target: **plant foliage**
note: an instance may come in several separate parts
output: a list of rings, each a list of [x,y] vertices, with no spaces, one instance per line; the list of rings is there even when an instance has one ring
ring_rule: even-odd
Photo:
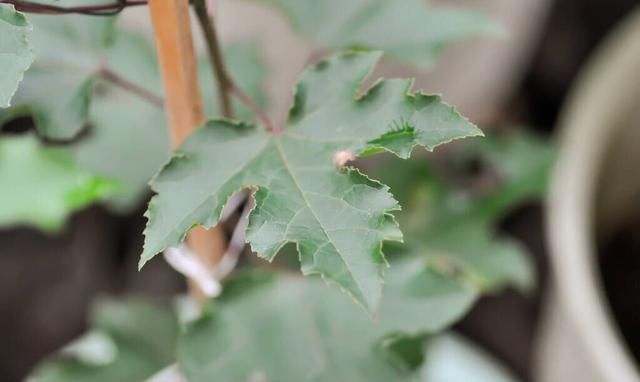
[[[47,148],[42,146],[34,136],[0,138],[0,178],[2,182],[0,189],[0,227],[17,224],[23,225],[30,224],[45,230],[52,231],[61,229],[66,218],[69,214],[97,200],[103,199],[113,192],[115,185],[111,182],[94,176],[80,169],[70,156],[63,150],[56,148]]]
[[[402,149],[407,152],[416,144],[430,149],[452,140],[482,134],[479,130],[436,96],[410,92],[412,81],[400,80],[381,81],[360,96],[358,90],[380,57],[379,53],[343,53],[323,62],[305,72],[299,82],[287,125],[283,131],[266,131],[250,124],[217,120],[200,129],[180,148],[152,182],[152,189],[158,193],[150,203],[142,264],[159,252],[182,241],[189,229],[195,225],[211,227],[217,224],[226,201],[241,188],[253,188],[257,206],[251,213],[246,239],[261,257],[271,260],[287,242],[296,242],[304,274],[319,274],[340,286],[369,309],[375,310],[381,297],[382,275],[386,265],[381,249],[383,242],[403,238],[390,212],[400,208],[386,187],[351,168],[340,168],[335,158],[343,153],[355,156],[373,149],[392,147],[398,143],[393,133],[398,124],[412,131],[409,139],[402,138]]]
[[[299,32],[330,57],[308,68],[297,82],[288,119],[280,126],[255,110],[268,102],[263,90],[267,69],[254,43],[233,44],[224,48],[224,59],[236,86],[255,102],[233,102],[236,120],[221,119],[215,82],[207,60],[202,59],[198,69],[206,115],[211,119],[170,155],[160,74],[152,45],[144,35],[120,29],[114,16],[93,18],[82,15],[32,15],[28,20],[11,5],[0,3],[0,116],[0,126],[23,115],[31,118],[40,137],[66,144],[54,147],[31,134],[0,138],[0,226],[30,225],[49,231],[60,229],[68,215],[95,201],[106,201],[115,212],[133,211],[147,195],[149,179],[154,193],[146,214],[148,219],[140,267],[163,250],[180,244],[193,226],[213,227],[220,223],[223,208],[238,191],[249,189],[256,206],[250,211],[246,239],[253,251],[272,263],[287,243],[295,245],[295,264],[306,275],[319,275],[351,296],[357,305],[316,277],[301,277],[285,270],[244,269],[224,281],[222,295],[207,302],[200,315],[193,320],[179,319],[185,312],[134,298],[97,303],[91,317],[91,331],[36,368],[29,382],[139,382],[174,364],[189,382],[288,381],[506,382],[514,379],[474,346],[454,334],[442,333],[460,319],[481,295],[514,286],[527,293],[535,283],[535,273],[521,245],[497,231],[500,220],[514,207],[543,195],[553,151],[538,138],[517,132],[458,142],[439,156],[414,152],[417,145],[429,150],[456,140],[484,135],[479,129],[439,97],[414,90],[411,79],[381,79],[370,86],[369,77],[382,55],[421,67],[429,66],[446,47],[466,37],[498,33],[498,26],[477,13],[428,5],[422,0],[262,0],[282,12]],[[66,0],[63,6],[103,5],[103,0]],[[42,4],[56,7],[62,2],[43,0]],[[376,155],[377,165],[368,166],[368,157]]]

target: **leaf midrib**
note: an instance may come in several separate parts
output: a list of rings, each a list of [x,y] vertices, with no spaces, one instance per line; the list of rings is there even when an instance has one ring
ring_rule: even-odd
[[[355,279],[354,274],[349,263],[338,249],[322,223],[298,181],[289,165],[289,162],[279,138],[274,138],[277,150],[283,162],[283,164],[294,184],[300,193],[309,210],[318,223],[323,233],[336,252],[343,261],[346,266],[350,276],[358,287],[360,294],[366,303],[366,300],[362,294],[362,288],[358,281]],[[350,290],[349,293],[353,293]]]

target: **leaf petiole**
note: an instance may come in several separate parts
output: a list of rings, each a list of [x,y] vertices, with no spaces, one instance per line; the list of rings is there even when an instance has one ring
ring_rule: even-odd
[[[98,72],[98,76],[108,82],[143,99],[153,105],[161,109],[164,108],[164,99],[160,96],[126,79],[110,69],[103,67]]]

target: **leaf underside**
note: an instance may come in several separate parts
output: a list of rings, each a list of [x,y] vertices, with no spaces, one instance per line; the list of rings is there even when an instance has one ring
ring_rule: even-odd
[[[22,13],[16,11],[13,5],[9,4],[0,4],[0,108],[4,108],[9,107],[12,98],[23,78],[25,72],[30,66],[33,61],[34,57],[30,42],[30,36],[32,28],[30,24]]]
[[[152,182],[152,188],[157,194],[150,203],[141,266],[160,251],[180,243],[190,228],[196,225],[211,227],[217,225],[224,203],[243,187],[253,189],[256,206],[250,216],[247,239],[253,250],[270,261],[287,242],[296,242],[304,274],[318,274],[341,287],[368,309],[375,310],[380,299],[383,273],[386,263],[381,251],[382,243],[389,240],[400,241],[402,236],[391,213],[399,208],[387,187],[350,168],[336,168],[335,159],[338,153],[360,154],[382,146],[368,143],[386,136],[384,147],[398,149],[399,144],[386,135],[401,125],[415,130],[412,140],[402,136],[404,152],[417,145],[430,149],[455,139],[482,134],[479,130],[436,96],[410,92],[411,80],[381,80],[359,97],[359,88],[380,58],[380,53],[347,52],[321,63],[306,72],[300,79],[287,126],[281,133],[271,134],[251,124],[218,120],[211,122],[193,134]]]

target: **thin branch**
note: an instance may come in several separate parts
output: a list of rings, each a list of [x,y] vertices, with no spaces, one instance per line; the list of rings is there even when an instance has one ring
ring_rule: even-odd
[[[160,96],[127,80],[116,73],[107,68],[103,68],[99,70],[98,75],[103,79],[120,88],[141,98],[155,106],[162,109],[164,106],[164,99]]]
[[[260,122],[264,124],[267,130],[273,133],[279,133],[281,129],[273,123],[267,113],[247,94],[239,87],[234,83],[232,89],[232,94],[236,96],[244,105],[252,111]]]
[[[119,13],[124,9],[128,7],[146,5],[147,0],[119,0],[114,2],[102,4],[80,6],[68,7],[46,4],[25,0],[0,0],[0,3],[13,4],[18,11],[32,13],[55,14],[80,14],[96,16],[111,16]]]
[[[229,74],[224,63],[223,56],[213,19],[208,12],[206,0],[193,0],[192,3],[204,36],[214,76],[217,81],[218,91],[220,102],[220,106],[223,116],[229,118],[233,117],[233,110],[230,95],[234,96],[252,111],[260,122],[264,124],[267,130],[273,133],[277,133],[281,131],[271,120],[266,112],[247,94],[237,85]]]
[[[220,103],[221,112],[224,117],[233,118],[233,107],[231,102],[230,93],[234,86],[232,81],[226,69],[216,30],[214,24],[213,18],[208,15],[207,4],[205,0],[194,0],[193,4],[196,15],[206,41],[208,54],[210,59],[214,76],[217,80],[218,92]]]

